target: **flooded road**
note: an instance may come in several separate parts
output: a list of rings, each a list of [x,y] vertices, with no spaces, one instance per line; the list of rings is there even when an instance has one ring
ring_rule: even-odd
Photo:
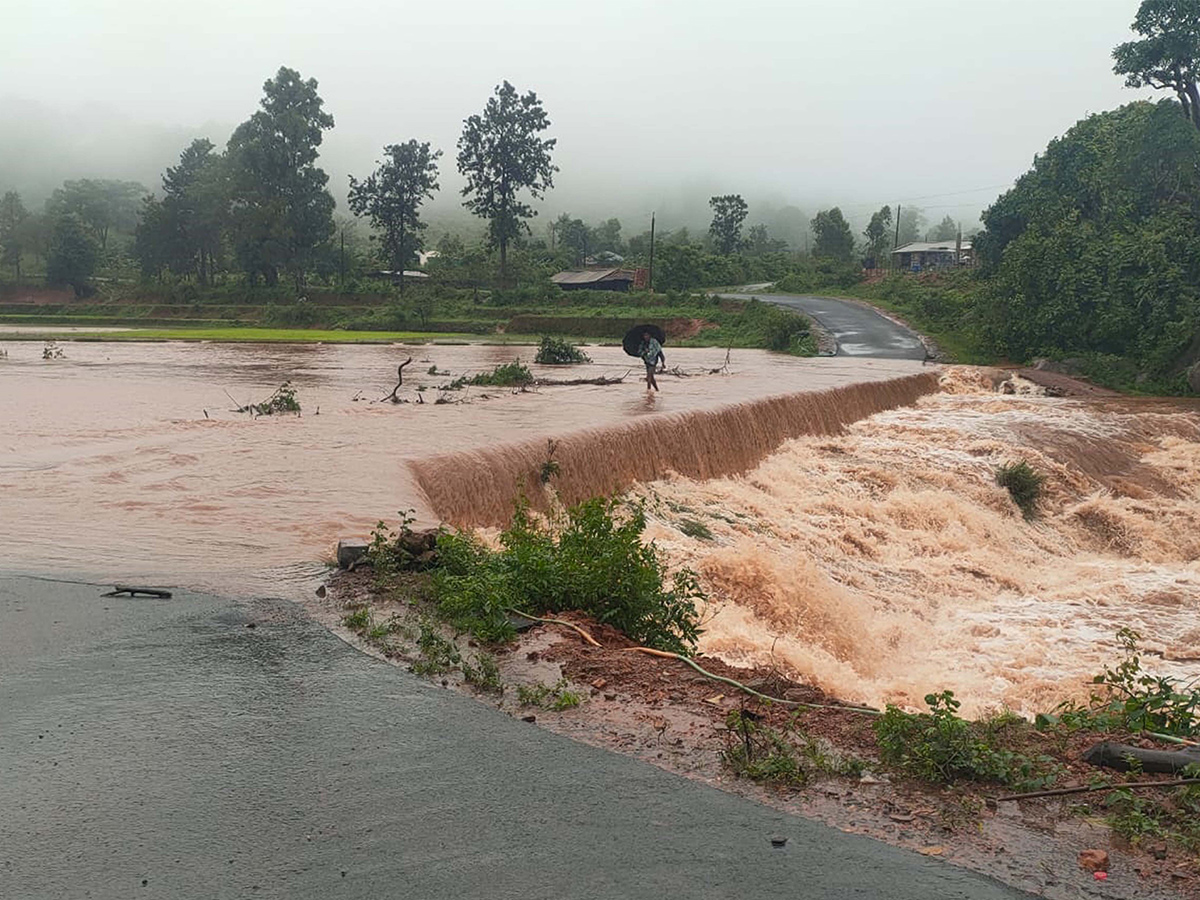
[[[238,345],[213,343],[65,343],[65,359],[42,360],[42,343],[10,341],[0,367],[0,538],[6,570],[85,574],[122,580],[155,579],[233,594],[295,594],[306,587],[341,536],[365,536],[380,518],[394,519],[398,510],[414,508],[423,521],[437,521],[407,464],[424,457],[718,407],[754,398],[888,379],[920,371],[919,364],[882,360],[802,359],[735,350],[726,374],[706,374],[725,365],[725,350],[668,348],[668,361],[693,377],[662,377],[662,392],[649,397],[638,377],[641,364],[615,348],[587,348],[595,363],[576,367],[533,367],[536,374],[562,378],[630,375],[618,386],[547,387],[523,394],[496,387],[443,393],[447,404],[436,404],[438,385],[533,354],[533,347],[473,346]],[[253,418],[232,409],[265,399],[286,379],[295,387],[302,414]],[[396,366],[411,356],[401,397],[415,402],[421,384],[425,403],[378,403],[394,386]]]

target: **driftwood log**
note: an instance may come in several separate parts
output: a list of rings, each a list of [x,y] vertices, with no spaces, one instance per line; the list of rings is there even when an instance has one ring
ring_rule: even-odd
[[[1142,771],[1149,773],[1177,774],[1190,765],[1200,765],[1200,749],[1194,748],[1178,751],[1168,751],[1149,749],[1105,741],[1093,746],[1082,755],[1083,760],[1091,764],[1120,771],[1127,771],[1136,766],[1131,765],[1131,759],[1139,764]]]
[[[397,384],[392,390],[390,394],[382,398],[380,402],[389,401],[396,403],[402,402],[396,394],[402,385],[403,376],[402,375],[403,369],[413,361],[411,355],[406,361],[398,366],[397,375],[398,379]]]

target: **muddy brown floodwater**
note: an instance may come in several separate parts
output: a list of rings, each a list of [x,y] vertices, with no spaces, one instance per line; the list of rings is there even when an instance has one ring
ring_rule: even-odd
[[[638,379],[640,364],[615,348],[589,348],[594,364],[574,367],[533,367],[536,374],[557,378],[630,375],[616,386],[546,387],[530,394],[480,387],[444,395],[464,403],[434,405],[437,385],[533,354],[531,347],[77,342],[62,344],[67,358],[43,361],[41,342],[8,341],[8,358],[0,361],[0,542],[7,570],[82,574],[122,580],[160,580],[231,594],[300,595],[309,585],[341,536],[366,536],[379,518],[395,519],[398,510],[413,508],[425,522],[440,518],[417,483],[409,463],[429,457],[516,442],[537,444],[575,432],[687,415],[760,397],[892,379],[922,370],[904,361],[788,358],[755,351],[733,351],[728,374],[701,374],[725,364],[725,350],[668,350],[669,361],[694,377],[661,377],[662,392],[650,397]],[[303,414],[253,418],[231,411],[234,406],[264,399],[286,379],[295,387]],[[417,385],[428,385],[424,405],[377,403],[394,386],[396,366],[411,355],[401,396],[414,401]],[[516,486],[510,481],[490,502],[501,502]],[[485,469],[474,467],[485,483],[496,481]]]

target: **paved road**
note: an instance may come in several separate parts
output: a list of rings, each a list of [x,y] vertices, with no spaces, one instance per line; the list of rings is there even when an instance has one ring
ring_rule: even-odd
[[[15,898],[412,898],[859,898],[1010,900],[1024,895],[942,863],[789,816],[633,761],[553,735],[357,653],[284,601],[236,602],[183,592],[168,601],[100,598],[98,588],[0,576],[0,896]],[[771,849],[773,833],[789,837],[786,849]]]
[[[820,296],[756,293],[750,291],[725,296],[737,297],[754,296],[759,299],[798,310],[810,316],[834,336],[838,345],[837,356],[851,356],[908,359],[926,359],[926,350],[920,339],[915,333],[885,317],[868,305]]]

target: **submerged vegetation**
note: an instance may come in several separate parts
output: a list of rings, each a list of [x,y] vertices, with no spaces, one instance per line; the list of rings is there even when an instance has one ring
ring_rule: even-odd
[[[590,356],[576,346],[562,339],[550,336],[542,336],[535,360],[539,364],[578,364],[591,362]]]
[[[1025,460],[1003,464],[997,469],[995,475],[997,484],[1005,488],[1026,519],[1030,520],[1036,516],[1038,505],[1046,478],[1045,474],[1035,471]]]

